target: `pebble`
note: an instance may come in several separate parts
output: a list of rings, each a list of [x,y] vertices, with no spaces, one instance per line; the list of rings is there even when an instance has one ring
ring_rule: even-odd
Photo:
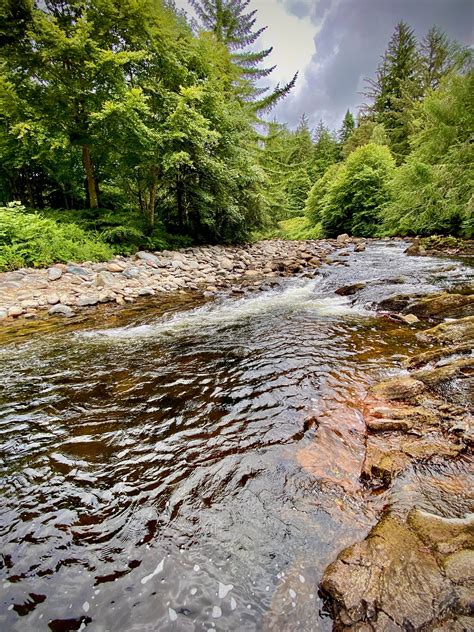
[[[87,277],[91,276],[91,272],[85,268],[77,265],[68,265],[66,269],[67,272],[74,275],[83,277]]]
[[[66,317],[71,317],[75,315],[75,313],[71,308],[66,305],[61,304],[57,304],[52,307],[47,311],[51,315],[60,315]]]
[[[8,309],[8,316],[12,316],[14,317],[19,316],[24,313],[22,312],[24,311],[22,307],[17,305],[14,305]]]
[[[63,273],[62,272],[59,268],[58,268],[53,267],[48,269],[48,279],[49,281],[53,281],[57,280],[61,278]]]
[[[98,296],[86,295],[82,295],[77,298],[76,303],[78,307],[88,306],[92,306],[96,305],[99,301],[99,297]]]

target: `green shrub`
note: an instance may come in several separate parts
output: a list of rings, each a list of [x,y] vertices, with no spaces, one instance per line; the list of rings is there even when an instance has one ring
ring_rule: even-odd
[[[389,184],[395,169],[395,163],[389,149],[385,146],[369,143],[353,151],[338,171],[329,185],[320,211],[322,228],[325,236],[334,237],[341,233],[347,233],[357,236],[371,237],[375,235],[379,229],[381,208],[386,204],[390,197]]]
[[[81,261],[93,261],[106,260],[112,257],[114,253],[112,248],[92,233],[88,233],[75,224],[61,224],[38,213],[29,213],[18,203],[13,203],[5,207],[0,207],[0,270],[6,270],[26,266],[46,266],[56,262]]]
[[[324,205],[325,196],[328,192],[329,188],[341,167],[341,164],[335,163],[328,168],[321,178],[320,178],[315,182],[310,191],[306,201],[305,214],[310,224],[315,225],[321,221],[321,212]]]
[[[321,225],[311,225],[306,216],[300,216],[278,222],[278,226],[264,231],[260,231],[252,233],[252,241],[258,241],[266,239],[304,240],[309,239],[320,239],[322,236]]]

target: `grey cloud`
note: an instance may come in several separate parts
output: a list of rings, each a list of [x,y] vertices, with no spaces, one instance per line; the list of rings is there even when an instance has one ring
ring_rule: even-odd
[[[472,30],[474,6],[471,0],[323,0],[308,3],[304,0],[282,0],[289,13],[299,16],[302,10],[312,6],[311,18],[316,27],[322,20],[322,28],[315,37],[315,52],[309,65],[299,73],[304,84],[297,94],[291,95],[277,107],[274,113],[279,120],[286,121],[291,126],[296,125],[303,111],[309,116],[313,126],[321,117],[332,127],[338,127],[347,108],[355,113],[364,99],[359,93],[363,87],[365,77],[374,76],[377,66],[397,22],[402,19],[414,28],[417,36],[421,38],[432,25],[436,24],[446,31],[448,36],[466,45],[472,44],[473,35]]]

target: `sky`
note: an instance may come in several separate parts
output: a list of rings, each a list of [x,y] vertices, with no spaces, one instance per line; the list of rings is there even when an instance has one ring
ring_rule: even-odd
[[[347,108],[356,114],[364,99],[361,93],[365,85],[364,78],[374,76],[381,57],[397,22],[404,19],[413,29],[420,40],[433,23],[443,29],[449,37],[469,46],[474,44],[474,0],[251,0],[249,8],[257,10],[257,27],[268,26],[258,41],[260,49],[273,46],[273,52],[267,59],[269,65],[278,66],[267,80],[268,86],[286,82],[298,71],[298,80],[291,94],[273,109],[270,116],[294,128],[304,112],[313,128],[321,118],[332,129],[338,129]],[[189,10],[188,0],[176,0],[177,6]]]

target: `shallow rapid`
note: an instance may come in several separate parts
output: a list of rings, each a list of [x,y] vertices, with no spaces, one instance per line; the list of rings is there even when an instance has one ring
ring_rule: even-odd
[[[382,376],[400,370],[400,359],[418,351],[412,329],[376,314],[376,305],[391,294],[429,293],[474,279],[473,270],[457,261],[404,256],[402,243],[372,243],[365,252],[333,255],[334,264],[322,267],[313,279],[298,277],[283,280],[278,288],[237,298],[221,297],[214,301],[164,309],[152,300],[104,321],[97,317],[75,329],[61,324],[23,336],[11,335],[1,347],[0,420],[2,494],[0,499],[1,577],[0,625],[2,629],[40,632],[85,629],[92,631],[211,630],[331,630],[331,622],[322,610],[317,588],[324,569],[346,545],[365,536],[376,521],[384,498],[369,493],[359,481],[365,446],[365,425],[360,410],[368,386]],[[334,294],[342,286],[361,282],[367,284],[353,297]]]

